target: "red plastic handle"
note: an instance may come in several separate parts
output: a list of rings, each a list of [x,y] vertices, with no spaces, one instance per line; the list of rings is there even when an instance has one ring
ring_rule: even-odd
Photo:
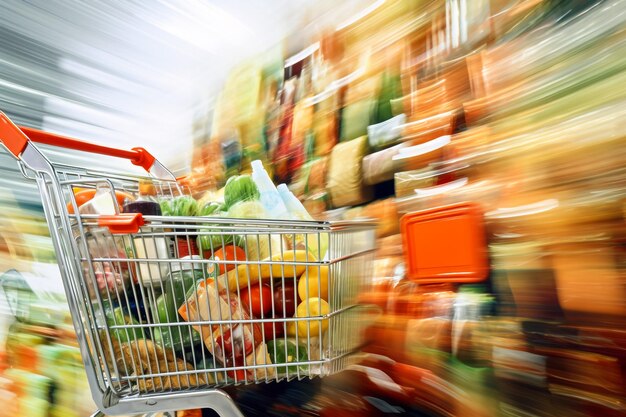
[[[140,166],[149,172],[156,158],[143,148],[137,147],[130,150],[124,150],[91,143],[22,126],[16,126],[4,113],[0,112],[0,139],[12,154],[18,158],[24,150],[27,144],[29,139],[33,142],[98,154],[127,159],[131,161],[134,165]]]
[[[4,113],[0,112],[0,140],[15,157],[19,158],[20,155],[24,150],[28,142],[28,138]]]
[[[98,219],[98,225],[101,227],[107,227],[112,234],[120,234],[137,233],[141,227],[145,224],[143,217],[141,213],[122,213],[115,215],[100,215]]]
[[[86,152],[127,159],[135,165],[142,167],[149,172],[156,158],[143,148],[137,147],[130,150],[126,150],[109,147],[62,136],[45,132],[31,128],[25,127],[19,127],[22,131],[33,142]]]

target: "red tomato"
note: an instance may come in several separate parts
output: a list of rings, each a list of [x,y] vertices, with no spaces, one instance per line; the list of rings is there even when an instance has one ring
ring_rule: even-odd
[[[238,369],[236,370],[230,370],[226,371],[227,375],[232,378],[234,379],[236,378],[238,382],[241,382],[245,380],[246,376],[246,371],[242,369]]]
[[[266,342],[283,336],[285,332],[284,322],[277,322],[273,323],[270,321],[263,321],[263,331]]]
[[[294,316],[296,308],[296,303],[297,297],[294,283],[290,280],[285,280],[284,286],[281,282],[274,286],[274,317],[279,318],[290,318]]]
[[[241,356],[236,356],[234,362],[231,355],[227,355],[225,358],[225,362],[224,366],[227,368],[238,366],[245,366],[245,359]],[[244,381],[246,377],[246,371],[243,369],[231,369],[226,371],[227,375],[232,378],[237,378],[238,381]]]
[[[253,316],[257,317],[266,316],[271,311],[272,305],[272,295],[270,287],[268,284],[252,284],[249,290],[246,288],[241,291],[240,295],[242,303],[251,308]]]
[[[233,245],[227,245],[214,252],[212,259],[220,261],[235,261],[239,262],[247,260],[246,259],[245,251],[241,248],[237,246]],[[219,265],[219,276],[235,268],[237,264],[221,263]],[[218,264],[210,264],[208,268],[208,273],[212,275],[215,271],[215,269]]]

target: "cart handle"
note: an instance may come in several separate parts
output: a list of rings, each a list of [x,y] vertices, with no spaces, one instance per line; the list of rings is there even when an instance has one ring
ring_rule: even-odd
[[[130,234],[137,233],[142,225],[143,227],[145,223],[141,213],[121,213],[114,215],[100,215],[98,218],[98,223],[99,227],[107,227],[112,234]]]
[[[17,159],[21,159],[21,155],[30,141],[69,149],[127,159],[133,164],[141,167],[150,172],[156,160],[156,158],[143,148],[139,147],[132,148],[132,150],[126,150],[109,147],[41,131],[36,129],[15,125],[4,113],[0,111],[0,141]]]

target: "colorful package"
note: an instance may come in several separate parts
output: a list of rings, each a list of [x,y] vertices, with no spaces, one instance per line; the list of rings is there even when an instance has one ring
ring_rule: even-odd
[[[368,201],[372,198],[372,190],[364,184],[362,172],[362,160],[367,151],[367,139],[365,135],[356,139],[336,145],[331,153],[329,164],[327,180],[327,189],[334,207],[352,206],[362,204]]]

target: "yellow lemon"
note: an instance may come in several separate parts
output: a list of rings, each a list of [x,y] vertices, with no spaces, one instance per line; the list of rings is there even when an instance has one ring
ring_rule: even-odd
[[[288,336],[296,336],[297,332],[296,322],[292,321],[288,322],[287,323],[287,332],[286,332]]]
[[[299,279],[298,286],[298,294],[301,300],[305,300],[309,298],[316,297],[322,298],[324,300],[328,301],[328,284],[329,266],[323,266],[319,267],[315,266],[309,266]]]
[[[296,310],[296,317],[314,317],[326,315],[330,313],[330,306],[326,301],[318,297],[313,297],[307,299],[299,304]],[[327,319],[320,319],[316,320],[297,321],[297,334],[301,337],[318,337],[321,329],[322,333],[327,330],[329,324]]]

